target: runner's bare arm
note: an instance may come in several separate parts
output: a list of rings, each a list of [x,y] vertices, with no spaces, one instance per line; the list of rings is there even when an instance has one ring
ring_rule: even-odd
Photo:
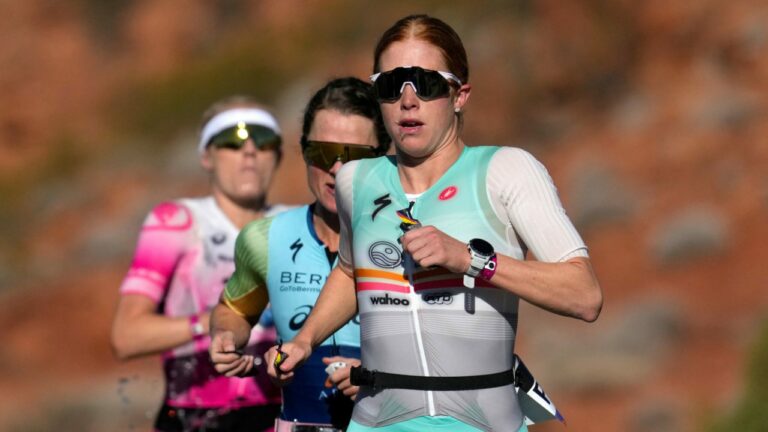
[[[560,262],[542,262],[530,260],[518,260],[497,253],[497,270],[489,283],[511,292],[530,303],[555,313],[580,319],[589,322],[595,321],[599,315],[602,304],[602,291],[593,270],[589,259],[585,257],[576,257]],[[440,266],[457,273],[464,273],[469,267],[470,257],[465,244],[451,237],[434,227],[427,226],[410,231],[403,236],[402,243],[405,250],[412,254],[415,261],[423,267]]]
[[[157,304],[153,300],[146,296],[138,294],[128,294],[121,296],[113,323],[111,335],[111,344],[115,356],[120,359],[126,359],[139,356],[158,353],[178,346],[193,340],[189,317],[166,317],[157,313]],[[207,334],[209,315],[207,312],[199,315],[198,319]]]
[[[313,309],[301,330],[292,341],[283,345],[281,350],[289,356],[281,363],[279,373],[275,368],[274,362],[277,352],[274,347],[266,353],[267,371],[274,380],[280,383],[289,383],[293,376],[293,370],[310,356],[313,348],[321,343],[356,315],[357,309],[357,303],[354,280],[351,274],[344,271],[340,262],[331,272],[326,283],[323,288]]]

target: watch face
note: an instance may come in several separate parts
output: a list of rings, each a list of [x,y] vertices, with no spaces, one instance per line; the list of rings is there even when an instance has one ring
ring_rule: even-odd
[[[494,251],[492,245],[483,239],[476,238],[469,241],[469,245],[472,250],[481,255],[485,256],[489,256],[493,255]]]
[[[204,335],[205,331],[202,323],[196,322],[192,327],[192,334],[195,336],[199,336]]]

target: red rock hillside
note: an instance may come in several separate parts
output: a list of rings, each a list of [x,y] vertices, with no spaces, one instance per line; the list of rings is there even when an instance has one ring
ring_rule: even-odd
[[[275,202],[300,203],[309,199],[296,140],[304,102],[327,78],[349,74],[365,78],[370,72],[372,48],[379,34],[396,19],[412,12],[426,12],[448,21],[461,34],[470,56],[472,95],[465,118],[464,137],[468,143],[519,146],[533,153],[549,167],[568,212],[586,241],[606,298],[603,315],[592,325],[553,315],[525,304],[522,308],[517,348],[568,420],[568,425],[542,424],[531,431],[701,431],[738,404],[746,387],[745,366],[768,307],[765,243],[768,236],[768,9],[761,0],[656,1],[595,0],[446,3],[435,1],[400,2],[296,1],[269,2],[181,0],[29,1],[0,2],[0,279],[0,431],[147,431],[163,390],[157,356],[118,364],[109,349],[109,332],[119,284],[128,266],[143,215],[161,199],[205,193],[206,179],[195,158],[195,134],[200,113],[209,102],[232,93],[251,93],[274,107],[286,132],[286,154],[270,198]]]

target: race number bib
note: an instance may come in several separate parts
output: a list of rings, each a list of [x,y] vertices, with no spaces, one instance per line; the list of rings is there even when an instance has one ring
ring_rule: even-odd
[[[557,409],[555,405],[518,356],[514,354],[515,387],[520,406],[525,418],[526,425],[529,425],[549,420],[558,420],[565,423],[565,420]]]

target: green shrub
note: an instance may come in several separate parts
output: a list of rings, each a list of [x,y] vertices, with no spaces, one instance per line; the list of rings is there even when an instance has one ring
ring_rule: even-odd
[[[717,420],[710,430],[714,432],[736,431],[745,432],[760,432],[768,430],[768,380],[768,319],[763,324],[760,334],[751,354],[745,381],[745,392],[741,400],[732,412]]]

